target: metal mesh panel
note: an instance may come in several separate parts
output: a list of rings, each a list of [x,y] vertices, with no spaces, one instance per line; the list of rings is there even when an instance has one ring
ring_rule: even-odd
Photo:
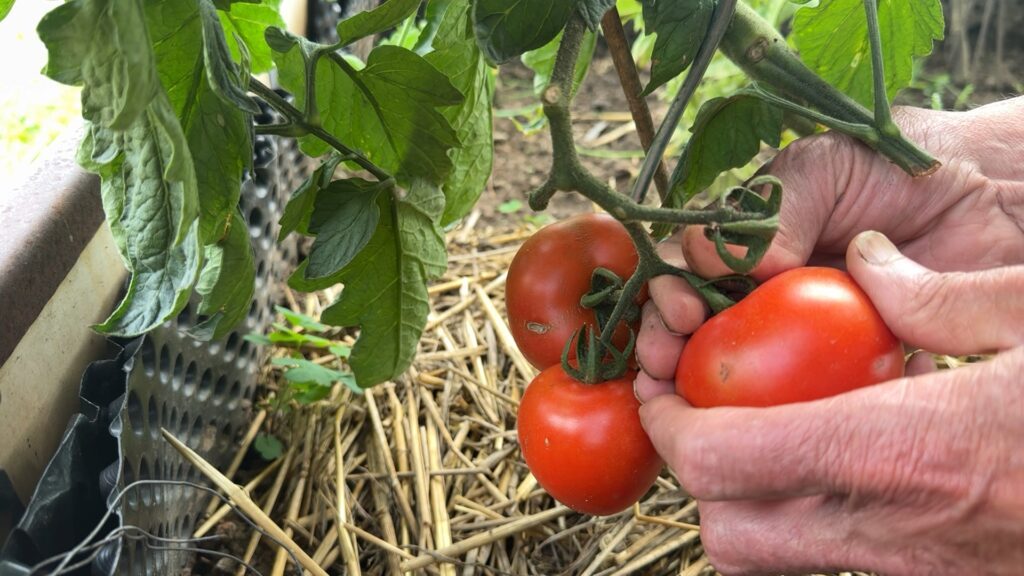
[[[255,141],[255,163],[253,177],[243,182],[241,208],[250,230],[257,272],[254,298],[246,319],[224,340],[204,343],[188,336],[183,330],[195,323],[195,299],[177,318],[145,336],[133,360],[127,366],[127,389],[119,415],[110,428],[119,441],[121,458],[104,475],[116,477],[118,490],[137,480],[183,480],[205,484],[209,483],[162,438],[160,428],[166,429],[216,466],[224,467],[236,451],[238,438],[252,420],[254,398],[263,359],[263,351],[243,338],[247,333],[263,332],[273,317],[280,284],[294,265],[294,242],[277,243],[278,221],[289,193],[308,175],[309,162],[298,150],[294,141],[261,136]],[[210,496],[189,487],[169,485],[144,485],[127,492],[119,506],[123,526],[136,526],[161,538],[184,538],[189,537]],[[136,539],[113,546],[97,559],[98,572],[107,573],[115,564],[121,574],[178,574],[189,558],[188,553],[150,549]]]

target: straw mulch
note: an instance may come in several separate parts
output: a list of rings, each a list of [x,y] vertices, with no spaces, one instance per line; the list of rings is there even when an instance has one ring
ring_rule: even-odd
[[[432,311],[414,366],[400,379],[356,395],[338,385],[331,399],[285,411],[263,409],[239,449],[244,454],[259,428],[269,429],[285,441],[285,455],[254,478],[245,474],[252,500],[317,564],[332,574],[547,575],[677,574],[687,576],[713,574],[700,544],[695,503],[683,494],[667,470],[637,508],[606,518],[578,514],[558,504],[540,488],[522,461],[515,436],[518,400],[536,371],[522,358],[508,332],[504,316],[504,274],[519,244],[533,231],[524,227],[499,234],[470,218],[467,225],[449,234],[450,263],[447,274],[430,288]],[[237,531],[231,552],[271,575],[298,573],[287,552],[247,527]],[[289,295],[292,307],[315,316],[336,294]],[[237,528],[223,509],[199,531]],[[223,559],[212,571],[220,573],[242,573],[235,563]],[[311,350],[309,359],[335,367],[339,359]],[[269,392],[280,378],[268,367]]]

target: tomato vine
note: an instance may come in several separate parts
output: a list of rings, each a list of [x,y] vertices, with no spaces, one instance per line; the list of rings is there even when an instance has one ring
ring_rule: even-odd
[[[796,116],[862,140],[914,176],[929,174],[939,163],[898,131],[889,108],[892,96],[909,81],[912,59],[926,54],[943,29],[939,0],[827,0],[795,10],[792,39],[808,60],[803,62],[786,39],[752,7],[739,0],[639,0],[646,34],[655,34],[649,82],[643,87],[616,8],[638,0],[388,0],[338,23],[336,42],[319,43],[284,30],[275,0],[71,0],[47,14],[37,28],[50,53],[46,73],[56,81],[81,86],[86,132],[77,160],[101,177],[104,208],[116,244],[132,276],[126,297],[98,331],[119,336],[139,335],[176,316],[195,292],[202,300],[196,336],[218,339],[248,310],[255,273],[244,220],[238,210],[239,184],[249,169],[255,135],[297,138],[304,153],[321,159],[319,167],[292,196],[281,222],[282,235],[294,232],[315,238],[310,254],[288,281],[296,289],[311,290],[342,284],[341,297],[322,314],[326,323],[361,328],[350,361],[360,387],[398,377],[409,366],[429,310],[426,285],[447,267],[443,230],[469,213],[483,189],[493,162],[491,131],[494,64],[538,50],[555,57],[540,94],[553,152],[548,179],[528,199],[540,211],[558,191],[578,191],[624,223],[640,257],[636,272],[624,282],[599,342],[610,346],[613,329],[647,279],[667,273],[686,278],[717,311],[732,304],[715,284],[662,261],[654,241],[678,226],[706,225],[725,262],[740,274],[750,270],[767,248],[775,232],[782,191],[779,181],[764,176],[732,189],[706,208],[692,209],[691,202],[724,172],[750,163],[764,144],[779,147],[784,127]],[[603,29],[647,154],[630,194],[613,189],[588,172],[575,149],[570,105],[590,59],[593,35]],[[753,81],[739,92],[702,102],[675,169],[668,171],[667,146],[715,53],[725,54]],[[664,120],[655,131],[645,99],[685,73]],[[398,27],[406,33],[373,49],[364,61],[344,51],[349,45]],[[255,98],[276,111],[280,123],[254,126]],[[272,68],[291,100],[257,77]],[[644,200],[652,181],[659,188],[660,206]],[[829,40],[845,25],[846,44],[830,47]],[[746,246],[746,257],[733,258],[726,244]]]

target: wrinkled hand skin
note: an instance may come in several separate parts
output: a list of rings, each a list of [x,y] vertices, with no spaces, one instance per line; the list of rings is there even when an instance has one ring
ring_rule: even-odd
[[[636,350],[643,369],[636,382],[644,428],[685,489],[699,501],[702,541],[713,566],[726,575],[794,573],[857,569],[887,574],[1020,574],[1024,568],[1024,167],[1024,98],[1016,98],[962,114],[899,108],[895,118],[905,132],[945,163],[933,176],[913,180],[860,144],[830,133],[801,140],[780,153],[769,169],[786,185],[779,236],[753,275],[761,281],[787,269],[809,264],[844,267],[864,289],[894,333],[910,347],[954,355],[995,353],[991,360],[937,372],[930,355],[919,353],[908,362],[907,377],[823,400],[769,408],[693,408],[673,393],[675,364],[688,336],[706,319],[707,311],[690,288],[674,277],[654,278]],[[664,258],[709,277],[726,271],[699,229],[691,228],[660,247]]]

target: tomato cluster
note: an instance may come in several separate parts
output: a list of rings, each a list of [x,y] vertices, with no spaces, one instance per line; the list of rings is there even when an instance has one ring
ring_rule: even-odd
[[[631,506],[654,484],[663,464],[640,424],[638,412],[640,405],[633,392],[634,372],[606,382],[591,384],[579,382],[567,374],[561,364],[562,351],[581,327],[597,331],[595,311],[581,305],[580,299],[590,291],[593,271],[601,266],[625,280],[635,271],[639,257],[623,225],[607,214],[585,214],[544,227],[524,243],[510,266],[506,287],[508,316],[511,332],[525,358],[542,371],[526,389],[518,411],[518,436],[523,457],[539,484],[560,502],[580,512],[598,515],[613,514]],[[624,322],[616,327],[614,344],[620,348],[627,344],[631,326]]]
[[[523,457],[540,485],[559,501],[580,512],[603,515],[619,512],[638,500],[653,485],[663,464],[641,425],[632,385],[635,372],[603,383],[585,384],[567,374],[561,363],[561,352],[583,325],[597,332],[595,313],[579,302],[591,289],[591,275],[596,268],[604,267],[625,280],[635,272],[638,258],[625,227],[609,215],[580,215],[541,229],[522,246],[509,269],[507,284],[508,315],[513,337],[528,360],[542,371],[526,389],[519,408],[518,436]],[[902,346],[883,321],[868,298],[847,273],[835,269],[807,267],[784,272],[764,283],[735,305],[709,320],[688,339],[676,369],[676,391],[695,407],[768,406],[818,399],[900,377],[904,369]],[[616,344],[622,347],[634,326],[623,323],[615,328]]]

